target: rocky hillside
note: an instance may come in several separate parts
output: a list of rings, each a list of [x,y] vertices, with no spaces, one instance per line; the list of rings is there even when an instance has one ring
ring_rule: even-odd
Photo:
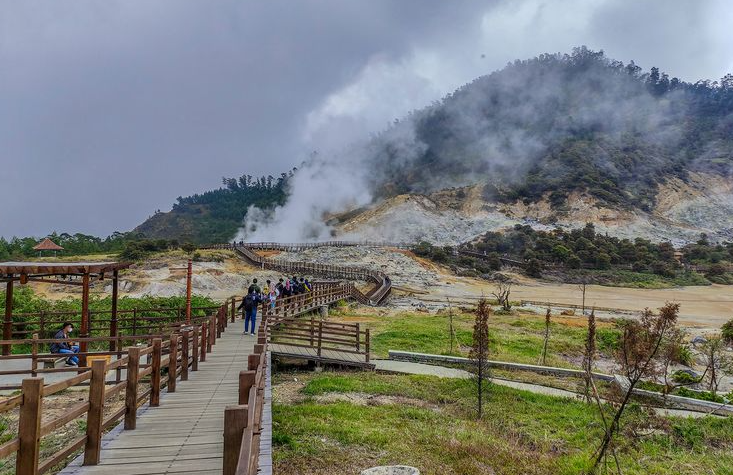
[[[569,194],[560,205],[552,203],[549,192],[536,201],[518,200],[510,203],[484,199],[482,184],[425,194],[406,194],[387,199],[372,207],[332,217],[331,221],[342,238],[416,242],[423,240],[437,244],[452,245],[468,241],[485,232],[504,229],[519,224],[528,224],[536,229],[577,228],[591,222],[599,232],[623,238],[641,237],[655,241],[670,241],[677,245],[695,241],[702,232],[721,240],[733,240],[733,182],[717,174],[690,173],[686,180],[672,177],[655,186],[655,203],[650,211],[632,207],[612,206],[586,192],[576,191]]]
[[[593,222],[599,230],[625,237],[638,236],[684,242],[703,232],[726,239],[733,229],[733,195],[730,188],[730,172],[733,161],[733,74],[715,82],[686,83],[653,68],[647,73],[633,63],[625,64],[585,48],[577,48],[570,54],[546,54],[529,60],[513,62],[501,70],[479,78],[424,109],[412,112],[349,156],[338,157],[341,167],[331,167],[325,157],[313,177],[334,174],[325,183],[337,181],[344,168],[364,183],[374,199],[371,204],[343,213],[343,202],[357,201],[353,197],[305,194],[307,199],[326,201],[313,204],[313,219],[329,223],[329,233],[349,237],[401,240],[428,239],[437,243],[456,243],[488,231],[523,222],[539,227],[571,227]],[[181,199],[170,213],[159,213],[135,230],[151,237],[179,238],[196,242],[231,240],[250,206],[267,207],[301,199],[296,184],[311,187],[309,180],[297,180],[294,189],[285,188],[285,174],[282,181],[253,184],[242,179],[225,181],[225,189]]]

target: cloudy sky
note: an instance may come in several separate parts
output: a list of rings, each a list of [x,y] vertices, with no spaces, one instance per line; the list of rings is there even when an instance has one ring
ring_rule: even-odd
[[[726,0],[530,0],[482,1],[404,0],[65,0],[0,0],[0,236],[44,235],[52,231],[103,234],[131,229],[157,209],[168,210],[176,197],[218,187],[222,176],[278,174],[301,162],[313,150],[336,150],[475,78],[499,68],[515,58],[528,58],[544,52],[568,52],[573,46],[586,45],[625,62],[633,59],[645,69],[655,66],[685,80],[716,79],[733,70],[733,42],[728,31],[733,21],[733,6]]]

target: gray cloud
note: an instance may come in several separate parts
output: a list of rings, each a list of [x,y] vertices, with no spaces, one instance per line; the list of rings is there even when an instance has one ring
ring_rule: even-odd
[[[667,2],[606,0],[447,2],[436,0],[346,2],[339,0],[302,1],[168,0],[147,1],[69,0],[52,2],[0,0],[0,182],[5,193],[0,205],[0,236],[43,234],[54,230],[101,234],[132,228],[156,209],[167,210],[176,197],[216,187],[221,176],[279,173],[302,161],[312,149],[330,153],[383,128],[390,121],[424,105],[480,75],[503,66],[508,61],[585,44],[623,61],[633,59],[645,69],[655,65],[684,79],[718,78],[733,67],[733,46],[726,35],[733,13],[725,0]],[[338,188],[347,196],[351,187]],[[343,199],[364,200],[362,195]]]

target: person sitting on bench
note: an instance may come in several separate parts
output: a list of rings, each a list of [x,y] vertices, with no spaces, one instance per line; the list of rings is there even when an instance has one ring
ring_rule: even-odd
[[[66,366],[77,366],[79,361],[78,357],[74,355],[74,354],[79,352],[79,345],[74,345],[70,342],[55,342],[50,345],[50,353],[61,354],[69,354],[73,355],[66,359]],[[73,324],[69,322],[64,322],[62,328],[54,335],[53,339],[68,339],[70,334],[73,329]]]

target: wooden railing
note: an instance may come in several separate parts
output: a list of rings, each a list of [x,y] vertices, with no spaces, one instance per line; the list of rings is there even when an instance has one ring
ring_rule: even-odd
[[[78,375],[45,386],[43,378],[29,378],[23,380],[21,394],[0,401],[0,415],[17,408],[19,412],[18,436],[0,445],[0,459],[16,454],[16,474],[21,475],[35,475],[47,472],[80,449],[84,448],[84,465],[97,465],[100,459],[102,433],[124,417],[124,430],[135,430],[137,409],[148,402],[152,408],[159,405],[161,389],[166,386],[168,392],[175,392],[177,379],[187,381],[189,370],[197,372],[199,362],[204,362],[227,324],[230,305],[228,301],[213,314],[194,325],[180,327],[164,340],[159,336],[153,336],[149,345],[142,347],[130,347],[125,350],[125,356],[109,363],[104,360],[95,360]],[[88,400],[69,407],[62,415],[50,420],[43,420],[43,399],[78,385],[89,385]],[[41,439],[83,415],[86,415],[86,427],[84,435],[77,437],[44,459],[40,460]],[[104,410],[110,399],[124,391],[125,397],[124,405],[105,417]],[[107,386],[106,375],[110,370],[126,369],[126,380]],[[140,385],[149,385],[142,393]],[[167,368],[167,376],[162,375]]]
[[[267,317],[263,321],[258,330],[258,343],[254,347],[254,352],[248,356],[248,369],[239,373],[238,405],[226,406],[224,414],[224,428],[223,475],[251,475],[257,473],[263,417],[264,398],[267,363],[266,349],[267,341],[265,329],[267,325]]]
[[[288,274],[297,273],[306,273],[311,275],[353,280],[363,280],[375,283],[375,288],[367,294],[362,293],[355,286],[350,289],[351,297],[363,304],[376,306],[389,295],[391,288],[391,280],[385,273],[362,267],[324,264],[263,257],[252,249],[292,251],[310,248],[330,246],[343,247],[361,245],[357,243],[350,243],[343,240],[323,243],[284,244],[272,243],[258,243],[252,246],[247,243],[220,244],[203,247],[205,249],[231,249],[238,253],[249,262],[263,269],[271,269]]]
[[[0,376],[27,374],[34,377],[43,373],[77,372],[90,370],[91,366],[86,365],[86,356],[115,356],[119,359],[126,354],[125,345],[151,344],[153,338],[179,331],[181,327],[187,325],[184,318],[185,310],[181,313],[176,309],[155,309],[156,312],[165,310],[176,313],[180,316],[178,320],[171,320],[167,317],[139,317],[153,320],[154,324],[145,326],[141,324],[137,329],[146,331],[142,333],[132,333],[126,334],[127,327],[123,326],[116,327],[116,335],[81,338],[71,338],[73,342],[84,343],[88,346],[105,348],[109,350],[93,350],[66,355],[56,353],[44,352],[43,347],[55,343],[68,343],[70,339],[39,338],[39,334],[33,334],[31,339],[0,340],[0,346],[21,347],[29,352],[0,356],[0,361],[9,360],[30,360],[26,369],[0,370]],[[80,367],[46,368],[39,368],[39,362],[45,359],[54,358],[64,358],[70,356],[79,356]],[[217,307],[197,307],[198,312],[207,311],[209,315],[221,311],[221,307],[226,307],[226,311],[234,318],[235,306],[235,300],[233,298],[223,306]],[[199,315],[191,317],[191,324],[199,325],[211,317],[204,315]],[[0,389],[17,389],[17,385],[1,384]],[[119,380],[120,371],[118,370],[117,375]]]
[[[314,349],[318,358],[324,360],[337,360],[330,351],[343,357],[343,353],[358,356],[361,361],[368,364],[370,360],[370,334],[369,329],[362,330],[359,323],[354,324],[329,322],[311,317],[307,319],[292,317],[267,317],[267,336],[270,343],[280,343],[289,347],[309,348]]]
[[[89,331],[87,335],[78,335],[82,337],[106,336],[113,337],[121,334],[140,335],[163,333],[165,328],[172,323],[182,321],[186,311],[184,307],[169,308],[137,308],[113,311],[109,310],[89,310]],[[33,313],[16,313],[11,316],[13,320],[10,325],[12,340],[32,339],[34,334],[38,335],[42,338],[52,338],[64,322],[74,323],[75,328],[81,328],[81,311],[41,311]],[[201,316],[216,311],[217,307],[206,306],[204,307],[191,307],[192,316]],[[109,351],[119,350],[115,345],[114,341],[110,340]],[[12,349],[8,349],[8,353],[12,353]],[[28,341],[17,344],[31,343]]]
[[[273,308],[269,301],[262,302],[262,308],[261,315],[274,316],[293,316],[305,314],[317,309],[351,297],[354,285],[350,283],[340,282],[333,283],[314,283],[312,291],[299,294],[287,297],[277,298]]]

